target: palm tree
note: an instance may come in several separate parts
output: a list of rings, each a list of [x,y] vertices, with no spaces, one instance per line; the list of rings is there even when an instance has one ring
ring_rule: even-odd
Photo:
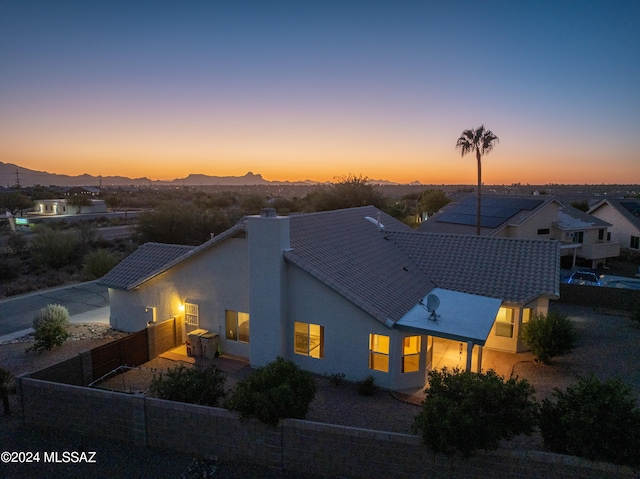
[[[460,148],[463,157],[468,153],[475,151],[476,155],[478,176],[477,197],[476,230],[476,234],[480,236],[481,214],[481,157],[491,151],[494,147],[494,143],[499,142],[498,137],[482,125],[478,128],[474,130],[465,130],[458,139],[456,144],[456,148]]]

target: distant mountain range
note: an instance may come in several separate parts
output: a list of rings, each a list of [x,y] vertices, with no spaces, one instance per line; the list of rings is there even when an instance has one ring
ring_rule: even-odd
[[[133,186],[166,185],[193,186],[210,185],[246,186],[257,185],[308,185],[321,184],[322,182],[308,180],[292,182],[288,181],[273,181],[265,180],[262,175],[249,172],[243,176],[215,176],[200,174],[191,174],[184,178],[179,178],[172,180],[152,180],[148,178],[131,178],[120,176],[95,176],[87,174],[72,176],[32,170],[13,164],[0,162],[0,186],[9,187],[19,184],[22,188],[39,185],[44,186]],[[399,184],[385,180],[371,180],[370,183],[394,185]],[[410,184],[420,185],[420,182],[416,181]]]

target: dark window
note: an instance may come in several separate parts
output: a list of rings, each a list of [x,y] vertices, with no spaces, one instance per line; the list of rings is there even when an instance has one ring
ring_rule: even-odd
[[[600,229],[599,232],[598,239],[600,240],[604,240],[604,235],[605,231],[604,229]]]
[[[630,247],[633,249],[640,249],[640,237],[632,236],[631,235]]]
[[[544,228],[542,229],[538,229],[537,234],[540,235],[546,235],[550,233],[550,229],[548,228]]]

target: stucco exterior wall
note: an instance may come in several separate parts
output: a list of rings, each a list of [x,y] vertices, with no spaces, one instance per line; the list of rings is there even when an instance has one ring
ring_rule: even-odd
[[[560,205],[553,201],[546,205],[539,211],[534,214],[523,223],[517,226],[508,226],[499,232],[496,236],[503,237],[527,239],[552,239],[551,232],[553,222],[557,221]],[[541,229],[549,229],[550,233],[541,235],[537,233]]]
[[[622,249],[630,249],[630,244],[631,236],[640,236],[640,231],[615,209],[609,205],[605,203],[591,213],[590,214],[613,225],[608,230],[611,234],[611,242],[619,242]]]
[[[163,321],[175,316],[185,316],[180,306],[185,302],[198,304],[200,327],[220,335],[220,344],[223,351],[231,354],[245,357],[249,357],[249,344],[227,340],[225,336],[225,310],[249,312],[248,271],[246,250],[247,242],[241,238],[230,238],[169,270],[132,291],[109,290],[111,312],[110,323],[116,329],[131,332],[144,329],[149,319],[149,314],[144,312],[146,307],[156,307],[156,321]]]
[[[287,274],[289,281],[287,323],[285,343],[286,357],[305,369],[318,374],[335,374],[344,373],[348,380],[359,381],[369,376],[373,376],[377,385],[390,389],[400,389],[423,386],[425,382],[425,374],[424,370],[426,338],[422,339],[421,372],[401,374],[402,341],[406,334],[387,327],[321,282],[294,265],[288,265]],[[294,348],[294,321],[320,325],[324,327],[324,359],[318,359],[296,354]],[[369,334],[378,334],[390,337],[390,356],[389,369],[387,373],[369,369]]]

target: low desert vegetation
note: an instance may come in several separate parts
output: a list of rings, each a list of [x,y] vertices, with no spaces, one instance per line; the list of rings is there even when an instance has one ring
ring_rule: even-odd
[[[545,364],[549,364],[554,357],[565,354],[571,351],[575,345],[577,338],[577,334],[573,322],[565,315],[551,312],[547,314],[536,313],[528,322],[523,324],[521,334],[522,341],[528,346],[539,361]]]
[[[618,379],[613,379],[602,381],[593,376],[589,376],[580,379],[576,384],[568,387],[563,391],[556,388],[551,399],[544,399],[541,408],[540,428],[545,448],[551,452],[578,456],[593,460],[604,461],[636,467],[640,466],[640,411],[631,388]]]
[[[226,381],[226,375],[214,365],[202,369],[182,365],[171,369],[160,375],[155,375],[150,386],[150,391],[155,397],[168,400],[215,407],[219,406],[225,395],[224,385]]]
[[[412,426],[413,433],[421,434],[424,443],[435,451],[451,456],[459,452],[463,457],[471,456],[477,450],[496,450],[502,440],[507,440],[521,434],[532,434],[537,426],[539,406],[533,396],[535,389],[525,379],[511,378],[506,381],[493,370],[481,373],[444,369],[428,372],[428,386],[425,390],[426,397],[421,409]]]
[[[46,307],[41,309],[36,316],[33,321],[34,336],[35,340],[33,345],[29,347],[26,351],[31,351],[42,352],[46,350],[50,350],[56,347],[60,347],[69,336],[67,332],[70,316],[68,311],[64,306],[57,304],[51,304]]]
[[[254,417],[266,424],[276,426],[281,419],[288,418],[304,419],[316,393],[316,386],[312,374],[301,369],[291,361],[278,357],[275,361],[255,370],[252,374],[237,384],[225,402],[225,407],[239,412],[242,417]]]

